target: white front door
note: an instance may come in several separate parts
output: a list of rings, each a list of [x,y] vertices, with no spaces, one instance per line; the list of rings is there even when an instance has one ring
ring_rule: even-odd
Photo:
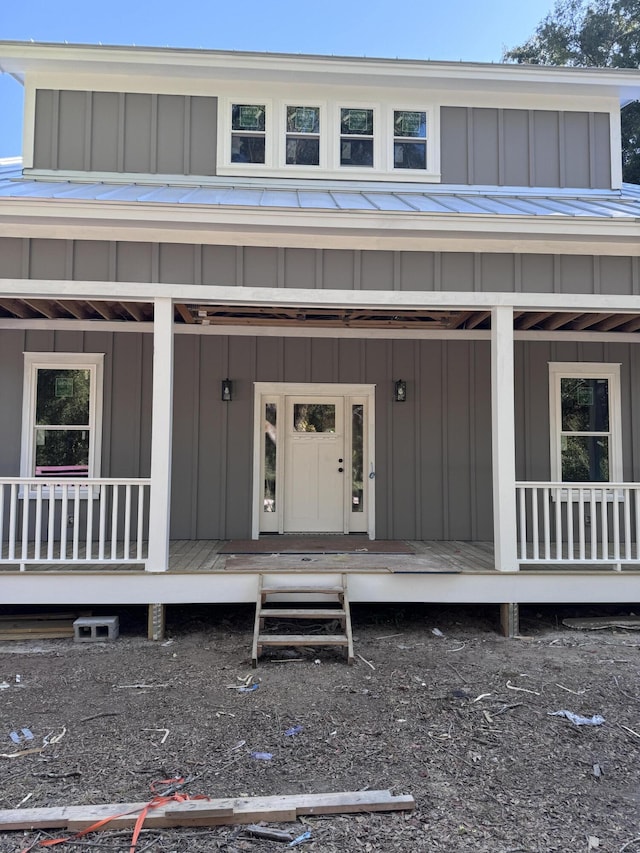
[[[255,383],[254,460],[252,537],[257,538],[262,533],[365,533],[374,539],[375,529],[374,405],[376,388],[372,385],[295,383]]]
[[[345,469],[344,402],[342,397],[310,396],[286,396],[285,401],[285,480],[284,533],[314,532],[341,533],[344,529]]]

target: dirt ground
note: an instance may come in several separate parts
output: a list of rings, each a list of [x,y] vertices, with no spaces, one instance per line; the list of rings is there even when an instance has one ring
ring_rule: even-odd
[[[0,757],[0,808],[90,804],[149,800],[153,780],[194,776],[185,791],[215,797],[387,789],[416,798],[415,812],[302,818],[295,824],[273,824],[295,836],[311,831],[302,849],[330,853],[334,851],[491,851],[495,853],[589,853],[640,853],[640,634],[629,631],[578,632],[562,627],[560,612],[526,609],[521,616],[522,639],[505,640],[497,631],[497,608],[353,607],[356,664],[349,668],[334,650],[270,651],[254,672],[249,663],[253,615],[250,608],[168,609],[167,642],[148,642],[143,610],[121,611],[121,637],[112,643],[75,644],[70,639],[0,644],[0,701],[0,746],[5,756],[16,751],[9,732],[30,729],[38,746],[46,735],[64,735],[41,752],[12,759]],[[188,853],[285,850],[288,844],[247,837],[242,827],[143,829],[137,852]],[[64,851],[129,851],[130,831],[106,831],[53,849]],[[16,853],[46,835],[34,832],[0,833],[1,853]],[[600,726],[581,726],[549,713],[560,710],[606,718]],[[259,680],[259,688],[246,694],[235,689],[251,673]],[[272,753],[271,761],[252,757],[253,752]],[[300,733],[286,736],[284,731],[301,725]]]

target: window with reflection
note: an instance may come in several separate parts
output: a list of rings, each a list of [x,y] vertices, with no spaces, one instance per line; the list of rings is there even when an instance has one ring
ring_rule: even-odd
[[[374,113],[373,109],[340,108],[340,166],[374,167]]]
[[[264,164],[266,151],[266,106],[253,104],[232,104],[232,113],[231,160],[234,163],[255,163]]]
[[[605,482],[610,480],[610,425],[609,402],[609,380],[605,378],[571,377],[562,377],[560,384],[561,406],[561,462],[562,480],[569,482]]]
[[[298,106],[286,106],[286,165],[293,165],[318,166],[320,161],[320,107]]]
[[[89,472],[91,375],[89,370],[76,370],[59,368],[51,369],[39,368],[37,372],[36,393],[34,472],[36,477],[59,476],[87,477]]]
[[[394,133],[393,164],[395,169],[426,169],[427,163],[426,153],[427,143],[426,112],[410,110],[394,110]]]
[[[317,433],[335,433],[336,429],[336,409],[335,404],[295,403],[293,407],[293,427],[296,432]]]
[[[351,449],[352,467],[352,512],[359,513],[364,512],[364,469],[363,450],[364,426],[363,422],[364,410],[363,404],[353,404],[352,408],[351,427],[352,445]]]
[[[277,404],[269,401],[265,404],[264,421],[264,479],[263,512],[276,512],[276,502],[277,438]]]

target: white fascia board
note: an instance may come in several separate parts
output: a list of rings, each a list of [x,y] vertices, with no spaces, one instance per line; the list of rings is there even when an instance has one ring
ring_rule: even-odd
[[[532,251],[529,242],[533,239],[545,241],[537,251],[557,253],[564,250],[557,241],[581,242],[579,253],[598,254],[598,242],[617,244],[613,254],[640,255],[640,223],[639,219],[552,216],[496,216],[489,214],[437,214],[367,211],[306,211],[298,209],[244,208],[229,206],[215,208],[195,205],[158,205],[51,199],[29,200],[22,198],[0,200],[0,236],[46,236],[64,239],[113,239],[133,241],[162,241],[234,245],[251,244],[251,235],[263,234],[253,245],[302,246],[300,241],[291,243],[287,237],[304,234],[310,246],[319,247],[317,238],[325,235],[329,238],[323,247],[356,248],[374,247],[392,249],[395,235],[402,235],[413,249],[425,250],[424,238],[468,239],[470,235],[483,238],[484,249],[480,244],[476,251],[490,251],[486,246],[503,246],[493,251]]]
[[[399,291],[383,290],[379,291],[285,288],[174,284],[155,282],[136,282],[0,279],[0,298],[28,298],[87,299],[153,302],[156,297],[172,298],[175,302],[247,306],[275,305],[290,307],[341,307],[413,309],[436,308],[488,309],[498,306],[511,306],[517,309],[527,310],[531,309],[557,311],[578,309],[585,312],[640,313],[640,296],[635,295],[503,292]]]
[[[437,62],[409,60],[216,51],[187,49],[43,44],[20,42],[0,42],[0,62],[6,71],[21,74],[32,72],[54,73],[63,70],[73,74],[89,73],[135,75],[142,72],[154,76],[181,76],[192,78],[215,76],[224,78],[288,80],[333,80],[354,83],[396,87],[408,82],[419,87],[441,84],[467,88],[494,88],[519,86],[530,90],[543,89],[570,92],[582,89],[603,90],[624,100],[640,97],[640,86],[637,73],[630,69],[600,69],[508,64]]]

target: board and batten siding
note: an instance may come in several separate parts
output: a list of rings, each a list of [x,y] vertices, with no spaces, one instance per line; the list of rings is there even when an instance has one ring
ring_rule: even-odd
[[[254,382],[335,383],[364,383],[376,385],[376,537],[434,540],[492,540],[490,345],[488,341],[405,341],[176,335],[171,537],[193,539],[244,538],[251,534],[251,503]],[[105,353],[102,475],[116,477],[149,476],[150,459],[153,335],[131,333],[17,330],[0,332],[0,399],[17,402],[0,408],[0,475],[19,475],[23,351]],[[549,478],[548,361],[620,362],[624,479],[640,481],[640,347],[626,343],[516,342],[515,359],[517,478],[539,480]],[[393,382],[400,377],[407,383],[407,402],[393,403]],[[220,401],[220,381],[227,376],[233,380],[233,402]]]
[[[404,252],[360,250],[300,249],[163,244],[12,238],[0,238],[0,278],[153,282],[234,286],[356,290],[566,293],[634,295],[640,293],[640,259],[621,256],[601,256],[440,252]]]
[[[208,176],[216,175],[217,97],[40,89],[36,93],[34,147],[34,168],[49,170]],[[441,182],[446,184],[594,188],[611,187],[611,156],[609,118],[607,113],[442,106],[440,113]]]
[[[441,112],[441,182],[446,184],[490,185],[531,187],[611,188],[611,158],[610,119],[606,112],[528,110],[468,107],[442,107]]]
[[[216,97],[39,89],[36,94],[34,149],[34,168],[52,170],[152,174],[212,176],[216,174],[217,103]]]

